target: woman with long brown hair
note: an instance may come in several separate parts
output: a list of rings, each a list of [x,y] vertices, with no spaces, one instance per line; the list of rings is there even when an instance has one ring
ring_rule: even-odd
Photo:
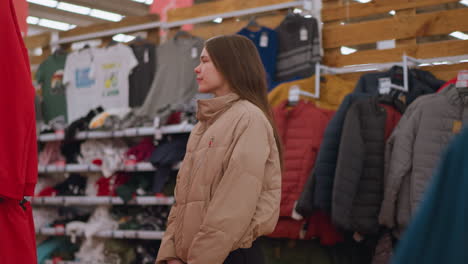
[[[187,145],[187,151],[178,175],[175,193],[175,203],[170,212],[167,229],[161,244],[156,264],[260,264],[264,262],[262,253],[255,241],[258,237],[271,233],[274,229],[279,216],[281,189],[281,147],[267,98],[266,74],[255,46],[250,40],[241,36],[231,35],[211,38],[206,43],[200,58],[200,65],[195,68],[200,93],[213,93],[214,99],[199,100],[197,116],[199,122],[193,130]]]

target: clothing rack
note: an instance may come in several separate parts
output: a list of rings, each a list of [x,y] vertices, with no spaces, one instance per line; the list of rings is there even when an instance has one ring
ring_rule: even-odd
[[[164,126],[160,128],[150,127],[144,127],[130,128],[122,130],[106,131],[86,131],[80,132],[76,135],[75,140],[95,139],[113,138],[124,137],[128,137],[151,136],[157,134],[169,134],[190,133],[194,126],[194,125],[185,122],[180,124]],[[59,141],[64,139],[64,133],[48,133],[44,134],[38,136],[38,141],[42,142]]]
[[[32,197],[31,203],[34,205],[55,205],[60,206],[79,205],[86,206],[109,205],[142,205],[146,206],[159,205],[173,205],[175,200],[174,197],[165,197],[143,196],[137,197],[126,203],[119,197],[105,196],[55,196],[53,197]]]
[[[130,230],[103,230],[105,231],[100,231],[95,234],[94,237],[104,238],[123,239],[130,239],[153,240],[161,240],[164,234],[164,231],[152,231]],[[83,232],[74,233],[76,232],[67,232],[64,227],[43,227],[36,230],[36,235],[55,236],[84,236]]]
[[[387,70],[395,66],[401,66],[403,69],[404,85],[403,87],[407,92],[409,87],[408,79],[408,70],[410,63],[414,66],[425,66],[447,64],[452,64],[468,62],[468,54],[461,55],[455,56],[439,57],[424,59],[418,59],[408,56],[405,53],[402,57],[402,62],[379,63],[375,63],[358,65],[347,66],[343,67],[330,67],[316,62],[315,69],[315,79],[316,95],[321,90],[316,88],[320,86],[320,76],[322,72],[326,72],[328,74],[342,74],[359,72],[376,71]]]
[[[127,33],[146,30],[156,28],[168,29],[189,24],[197,24],[211,21],[219,17],[223,19],[256,14],[266,12],[302,6],[306,10],[314,14],[318,19],[320,15],[321,0],[301,0],[299,1],[295,1],[246,9],[200,17],[194,18],[171,22],[154,22],[108,30],[71,37],[59,39],[50,43],[51,46],[99,38],[110,36],[121,33]]]

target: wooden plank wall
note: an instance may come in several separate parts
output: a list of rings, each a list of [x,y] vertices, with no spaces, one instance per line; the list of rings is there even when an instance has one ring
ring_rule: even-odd
[[[350,0],[323,0],[322,18],[323,24],[322,36],[324,52],[324,65],[339,67],[348,65],[400,61],[403,54],[419,58],[428,58],[468,54],[468,40],[460,40],[449,38],[448,34],[454,31],[468,32],[468,8],[460,4],[458,0],[374,0],[369,3],[363,4]],[[219,0],[199,4],[189,7],[170,10],[168,14],[168,21],[176,21],[267,5],[289,2],[291,0]],[[191,33],[206,39],[221,34],[232,34],[243,28],[247,24],[248,18],[244,17],[225,19],[221,24],[211,23],[196,24]],[[130,18],[121,22],[74,29],[60,34],[62,38],[108,29],[154,21],[155,17],[142,17],[140,18]],[[260,14],[257,20],[259,24],[272,28],[277,27],[284,18],[286,10],[281,10]],[[435,74],[442,77],[453,76],[459,69],[468,68],[467,63],[448,66],[444,65],[429,67]],[[376,49],[376,41],[395,39],[396,46],[392,49],[380,50]],[[47,42],[47,36],[39,36],[34,38],[27,39],[28,49]],[[342,55],[339,48],[343,46],[358,48],[357,52],[347,55]],[[43,57],[30,59],[34,62],[40,61]],[[391,10],[395,11],[395,15],[388,15]],[[153,32],[153,36],[157,36],[157,32]]]

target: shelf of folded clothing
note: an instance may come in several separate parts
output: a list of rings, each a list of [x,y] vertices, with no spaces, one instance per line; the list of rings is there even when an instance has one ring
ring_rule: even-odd
[[[166,197],[144,196],[136,197],[130,201],[126,203],[119,197],[105,196],[55,196],[51,197],[32,197],[32,205],[57,205],[61,206],[68,205],[122,205],[143,205],[147,206],[156,205],[172,205],[174,202],[174,197]]]
[[[93,172],[99,172],[103,169],[99,166],[91,164],[67,164],[65,165],[38,165],[38,173],[49,173],[70,172],[74,173]],[[124,165],[126,166],[118,171],[135,172],[155,171],[156,169],[151,163],[147,162],[141,162],[136,164],[128,165]],[[177,169],[177,167],[174,168]]]
[[[106,238],[123,239],[130,239],[153,240],[161,240],[164,234],[164,231],[155,231],[133,230],[103,230],[105,231],[100,231],[95,234],[94,237]],[[36,229],[36,235],[55,236],[67,236],[71,235],[80,236],[84,236],[84,233],[81,232],[77,233],[66,232],[66,229],[63,227],[44,227]]]
[[[79,140],[92,139],[114,138],[117,137],[127,137],[150,136],[157,134],[155,133],[167,134],[190,133],[194,126],[185,122],[180,124],[174,125],[170,125],[161,127],[158,132],[156,128],[152,127],[146,127],[130,128],[122,130],[108,131],[86,131],[80,132],[76,135],[75,139]],[[38,140],[41,142],[55,141],[59,141],[64,139],[64,133],[49,133],[39,135]]]

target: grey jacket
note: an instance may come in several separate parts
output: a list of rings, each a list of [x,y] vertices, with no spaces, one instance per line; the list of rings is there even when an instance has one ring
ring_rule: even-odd
[[[408,224],[411,217],[417,207],[437,165],[441,154],[453,136],[460,131],[462,124],[468,124],[468,97],[461,95],[456,87],[451,86],[437,94],[427,95],[417,99],[406,111],[387,143],[384,194],[384,200],[382,204],[379,219],[380,223],[390,228],[395,228],[399,231],[403,231]]]

